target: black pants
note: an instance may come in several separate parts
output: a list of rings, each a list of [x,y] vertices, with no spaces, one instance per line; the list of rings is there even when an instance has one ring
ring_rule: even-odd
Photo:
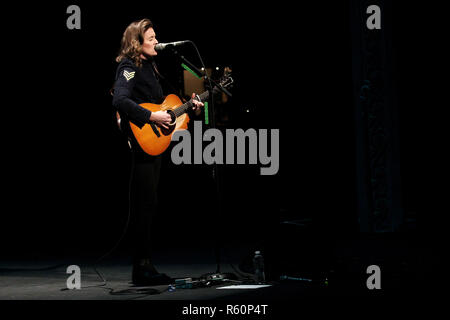
[[[158,203],[157,190],[160,175],[161,161],[161,156],[152,157],[146,154],[137,146],[132,149],[134,163],[133,167],[131,189],[131,201],[130,205],[131,211],[131,216],[134,221],[132,230],[134,241],[133,245],[134,249],[133,259],[135,262],[141,259],[151,259],[153,243],[154,217],[156,216]]]

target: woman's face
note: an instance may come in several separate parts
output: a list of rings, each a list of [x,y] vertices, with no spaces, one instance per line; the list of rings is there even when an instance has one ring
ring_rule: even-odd
[[[156,35],[153,28],[149,28],[144,34],[144,41],[142,45],[142,51],[144,55],[143,59],[144,57],[145,59],[145,55],[150,56],[154,56],[158,55],[154,48],[157,43],[158,45],[158,42],[156,38]]]

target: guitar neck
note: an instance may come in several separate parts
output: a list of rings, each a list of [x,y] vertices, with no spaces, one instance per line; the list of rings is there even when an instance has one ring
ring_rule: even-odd
[[[193,107],[193,104],[192,99],[187,102],[173,110],[174,114],[175,112],[176,117],[178,117],[187,112],[188,109]],[[209,96],[209,92],[207,91],[205,91],[205,92],[199,95],[201,102],[203,102],[207,100]]]

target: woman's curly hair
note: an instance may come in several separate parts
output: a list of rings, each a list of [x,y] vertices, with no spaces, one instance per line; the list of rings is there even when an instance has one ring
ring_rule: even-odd
[[[123,35],[121,42],[121,46],[119,54],[116,58],[116,62],[119,62],[126,58],[133,60],[137,67],[142,66],[142,60],[141,56],[142,50],[142,46],[144,39],[144,34],[148,29],[153,27],[152,22],[148,19],[144,19],[132,22],[126,29]]]

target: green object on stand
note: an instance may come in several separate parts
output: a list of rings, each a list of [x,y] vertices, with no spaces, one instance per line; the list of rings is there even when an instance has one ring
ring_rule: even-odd
[[[201,79],[201,77],[195,73],[192,69],[187,66],[186,64],[182,63],[181,66],[186,70],[192,74],[199,79]]]
[[[205,119],[205,124],[208,125],[209,123],[209,119],[208,106],[208,102],[206,102],[204,103]]]

